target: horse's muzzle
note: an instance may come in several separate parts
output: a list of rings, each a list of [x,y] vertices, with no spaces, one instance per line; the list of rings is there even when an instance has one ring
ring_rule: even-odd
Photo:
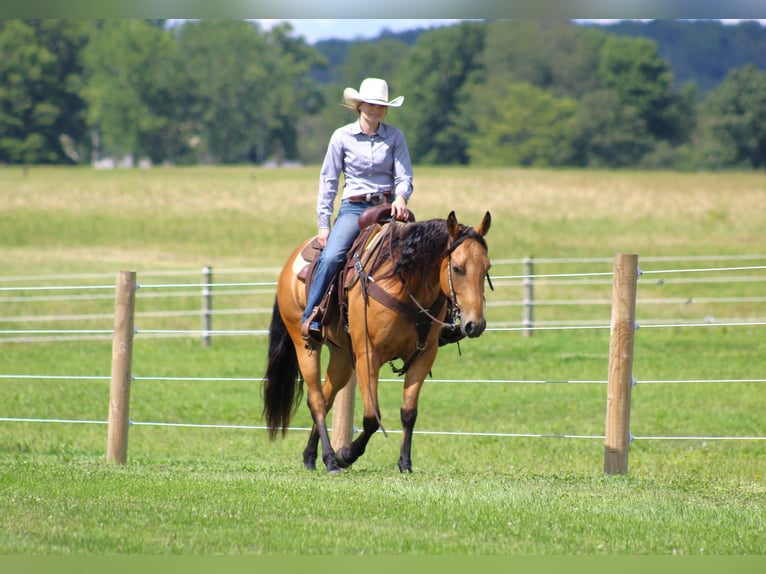
[[[486,321],[483,317],[480,321],[469,321],[463,324],[463,330],[466,336],[470,338],[475,338],[480,336],[484,331],[486,327]]]

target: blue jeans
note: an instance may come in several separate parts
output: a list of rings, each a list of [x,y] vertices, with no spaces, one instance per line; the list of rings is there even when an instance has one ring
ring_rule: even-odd
[[[328,238],[325,248],[320,253],[310,288],[305,309],[302,318],[302,322],[306,321],[313,310],[320,302],[334,276],[339,270],[344,261],[348,251],[359,233],[358,220],[363,211],[375,204],[352,202],[343,199],[333,227]]]

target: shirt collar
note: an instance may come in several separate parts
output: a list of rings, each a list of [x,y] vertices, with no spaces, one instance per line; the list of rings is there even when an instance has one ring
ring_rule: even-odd
[[[376,135],[381,136],[379,137],[385,138],[386,132],[386,126],[384,122],[380,122],[377,130]],[[353,125],[352,123],[353,129],[353,133],[360,134],[364,133],[362,130],[360,120],[357,120]]]

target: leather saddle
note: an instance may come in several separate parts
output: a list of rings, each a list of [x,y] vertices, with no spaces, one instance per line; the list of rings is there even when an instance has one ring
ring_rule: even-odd
[[[344,263],[329,286],[320,303],[321,322],[324,327],[334,321],[339,321],[341,327],[345,320],[345,292],[353,284],[357,277],[355,266],[358,261],[363,267],[375,252],[383,235],[384,228],[391,223],[391,204],[385,203],[367,209],[359,216],[359,226],[360,232],[348,252]],[[306,294],[308,293],[317,263],[322,250],[315,236],[304,248],[300,254],[303,264],[297,272],[297,278],[305,283]],[[408,210],[407,222],[415,222],[414,214]]]

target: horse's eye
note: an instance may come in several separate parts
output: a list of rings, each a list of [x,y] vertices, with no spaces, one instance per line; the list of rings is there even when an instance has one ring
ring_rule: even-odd
[[[461,276],[465,275],[465,271],[460,267],[456,265],[453,265],[452,269],[454,274]]]

